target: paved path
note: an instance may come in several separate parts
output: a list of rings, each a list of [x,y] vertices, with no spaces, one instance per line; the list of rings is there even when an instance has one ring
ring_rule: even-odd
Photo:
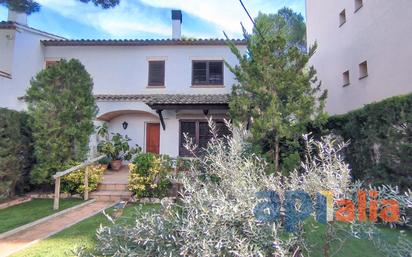
[[[92,216],[113,205],[113,202],[109,202],[95,201],[60,215],[36,225],[23,230],[0,240],[0,257],[4,257],[23,249],[40,240],[48,237],[87,218]]]

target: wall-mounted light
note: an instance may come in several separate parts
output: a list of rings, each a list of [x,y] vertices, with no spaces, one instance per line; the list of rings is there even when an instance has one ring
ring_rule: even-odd
[[[125,120],[122,124],[123,128],[126,130],[128,126],[128,124]]]

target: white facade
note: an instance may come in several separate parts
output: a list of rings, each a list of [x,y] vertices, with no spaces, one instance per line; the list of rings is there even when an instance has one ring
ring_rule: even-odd
[[[95,95],[115,96],[122,98],[116,100],[106,99],[96,99],[99,110],[96,122],[96,126],[107,121],[109,128],[109,132],[118,133],[129,136],[132,140],[130,144],[139,146],[146,151],[147,133],[146,128],[148,123],[161,123],[159,113],[144,102],[138,100],[122,99],[123,95],[220,95],[229,94],[232,86],[236,81],[234,76],[224,65],[223,76],[223,83],[219,85],[192,85],[192,61],[226,61],[232,65],[237,64],[237,60],[228,47],[223,41],[213,40],[202,40],[195,42],[183,42],[178,39],[171,41],[164,40],[146,43],[126,44],[122,41],[103,41],[95,40],[86,45],[79,41],[64,40],[59,42],[72,42],[67,45],[53,44],[48,44],[44,41],[58,42],[61,38],[39,31],[18,23],[8,23],[2,22],[0,26],[0,87],[2,91],[0,95],[0,107],[21,110],[26,108],[24,100],[19,100],[25,93],[30,84],[30,80],[40,71],[46,67],[46,62],[74,58],[80,60],[93,79]],[[159,136],[160,141],[159,152],[175,157],[179,155],[180,120],[197,119],[206,119],[205,112],[209,111],[208,115],[217,118],[225,118],[227,109],[208,109],[206,104],[205,108],[191,109],[190,105],[187,109],[166,109],[162,111],[165,128],[161,126]],[[164,86],[148,86],[149,61],[160,61],[165,61],[164,76]],[[92,154],[95,154],[96,137],[91,138]],[[239,44],[241,51],[245,51],[245,45]],[[128,123],[127,129],[123,128],[124,121]]]
[[[411,42],[412,24],[410,17],[412,13],[412,1],[407,0],[306,0],[307,37],[309,46],[316,41],[318,45],[317,51],[310,61],[315,67],[324,88],[328,89],[328,95],[326,110],[332,114],[341,114],[361,107],[366,104],[393,96],[410,93],[412,92],[412,46]],[[349,84],[345,83],[343,74],[349,70]],[[367,74],[363,74],[365,66],[359,65],[367,61]]]

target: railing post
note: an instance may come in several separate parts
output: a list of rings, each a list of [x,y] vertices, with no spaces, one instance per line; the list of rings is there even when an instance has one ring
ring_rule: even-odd
[[[55,185],[54,202],[53,209],[56,210],[60,209],[59,208],[60,191],[60,177],[56,177],[55,181]]]
[[[85,169],[84,185],[84,200],[88,200],[89,196],[88,180],[89,168],[89,167],[88,165]]]

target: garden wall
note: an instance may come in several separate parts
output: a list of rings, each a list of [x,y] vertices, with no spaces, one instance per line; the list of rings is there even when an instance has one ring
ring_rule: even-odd
[[[346,151],[346,160],[350,165],[355,178],[364,180],[369,183],[376,184],[385,184],[400,185],[403,189],[412,188],[412,94],[389,98],[380,102],[369,104],[362,108],[343,115],[330,117],[327,127],[330,131],[343,137],[345,141],[350,140],[350,144]]]
[[[32,144],[31,133],[28,124],[28,117],[26,113],[0,108],[0,200],[23,192],[28,189],[29,181],[29,176],[33,161],[32,156]]]

